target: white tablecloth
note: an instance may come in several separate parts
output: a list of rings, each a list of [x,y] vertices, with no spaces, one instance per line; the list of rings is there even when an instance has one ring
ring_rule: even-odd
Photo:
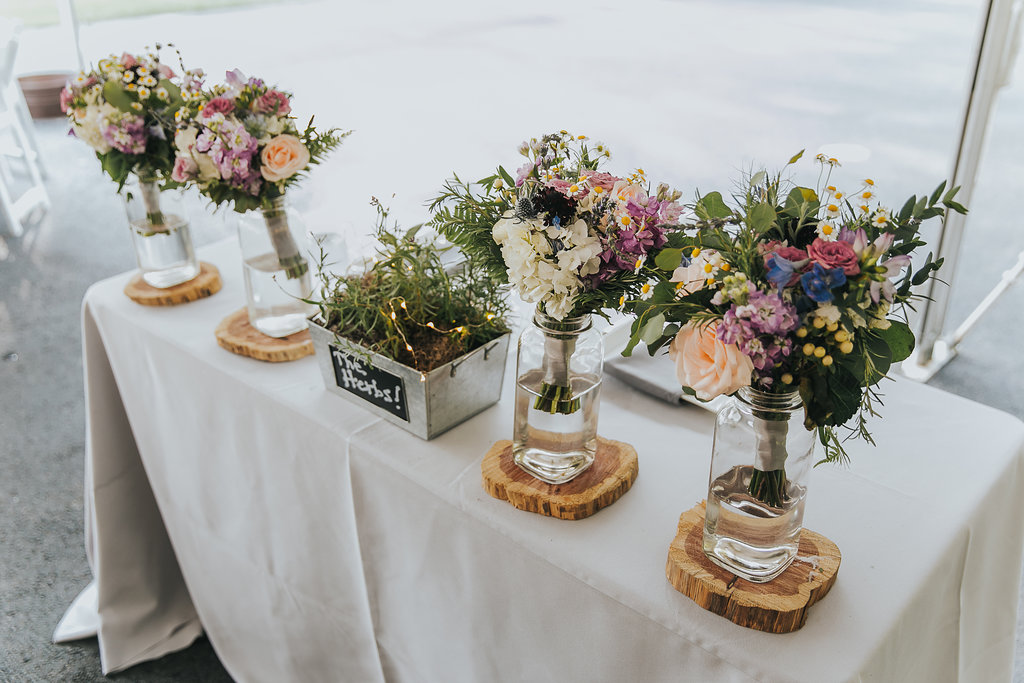
[[[698,607],[667,584],[663,568],[680,513],[704,497],[714,416],[698,408],[669,406],[609,378],[602,389],[600,434],[634,444],[640,456],[640,477],[622,500],[591,518],[573,523],[522,512],[487,496],[480,484],[480,460],[491,443],[512,433],[511,372],[501,402],[468,422],[427,443],[326,392],[313,358],[277,365],[232,355],[217,346],[212,329],[244,302],[237,248],[231,239],[200,252],[221,270],[225,288],[212,298],[173,308],[141,308],[121,294],[130,273],[95,284],[86,294],[83,315],[89,433],[87,453],[87,542],[98,590],[101,656],[107,672],[187,646],[203,627],[230,675],[241,681],[719,680],[724,681],[994,681],[1010,679],[1024,527],[1024,423],[999,411],[908,381],[886,382],[884,419],[872,422],[878,448],[852,443],[850,469],[822,466],[812,473],[805,524],[835,540],[844,555],[836,585],[796,634],[772,635],[741,628]]]

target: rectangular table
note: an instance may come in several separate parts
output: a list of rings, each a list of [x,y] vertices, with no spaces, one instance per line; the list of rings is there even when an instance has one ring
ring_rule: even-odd
[[[663,571],[679,515],[705,496],[713,423],[710,412],[658,402],[610,377],[602,388],[600,434],[634,444],[639,454],[640,476],[624,498],[589,519],[570,523],[523,512],[488,496],[480,485],[480,459],[492,442],[511,435],[513,356],[500,403],[429,443],[325,391],[314,358],[269,365],[220,350],[212,333],[218,321],[244,305],[237,246],[231,239],[200,251],[221,270],[225,288],[209,299],[171,308],[139,307],[120,293],[130,273],[95,284],[84,297],[83,324],[87,409],[87,542],[98,591],[103,670],[114,671],[186,646],[203,628],[231,676],[243,681],[713,680],[717,681],[1010,680],[1024,532],[1024,424],[1012,416],[907,380],[884,383],[884,418],[871,423],[879,447],[852,443],[850,469],[822,465],[812,473],[804,523],[837,543],[844,556],[836,584],[797,633],[778,636],[745,629],[699,608],[669,585]]]

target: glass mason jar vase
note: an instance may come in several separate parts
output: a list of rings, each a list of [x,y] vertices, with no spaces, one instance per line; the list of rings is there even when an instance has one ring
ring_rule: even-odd
[[[718,414],[715,429],[703,539],[704,553],[715,563],[746,580],[758,583],[767,582],[779,575],[791,564],[797,553],[816,433],[804,428],[802,402],[798,392],[775,394],[745,386]]]
[[[123,197],[137,262],[143,279],[148,284],[157,288],[167,288],[191,280],[199,274],[200,270],[194,251],[188,222],[182,207],[181,193],[177,191],[161,192],[158,179],[134,176],[128,180]]]
[[[288,206],[283,196],[274,200],[271,207],[249,211],[239,215],[237,225],[247,299],[247,309],[250,324],[261,333],[273,337],[283,337],[307,329],[306,317],[312,313],[314,307],[301,300],[310,298],[312,291],[311,276],[306,255],[309,251],[304,223],[298,213]]]
[[[531,323],[521,335],[518,345],[513,444],[513,456],[516,464],[538,479],[553,484],[563,483],[576,477],[592,464],[596,453],[599,398],[603,369],[604,351],[602,335],[592,327],[590,314],[556,321],[538,308]]]

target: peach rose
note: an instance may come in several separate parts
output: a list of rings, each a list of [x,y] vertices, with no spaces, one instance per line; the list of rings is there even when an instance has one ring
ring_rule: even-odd
[[[261,173],[264,179],[270,182],[275,182],[289,178],[306,167],[309,163],[310,157],[308,150],[297,137],[285,133],[272,138],[262,151],[261,156]]]
[[[739,389],[750,384],[753,367],[751,359],[740,351],[736,344],[724,344],[717,339],[716,332],[717,324],[702,327],[689,323],[680,329],[669,348],[669,355],[676,365],[677,376],[681,384],[693,389],[699,399],[710,400],[722,394],[730,394]]]

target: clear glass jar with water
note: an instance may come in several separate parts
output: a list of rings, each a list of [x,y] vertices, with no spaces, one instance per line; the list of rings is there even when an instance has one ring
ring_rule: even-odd
[[[156,288],[168,288],[191,280],[199,274],[200,269],[193,247],[189,225],[182,204],[181,192],[176,190],[161,191],[159,180],[151,177],[138,177],[132,176],[126,184],[123,196],[137,262],[144,282]]]
[[[592,327],[590,314],[557,320],[537,309],[532,322],[522,333],[518,344],[513,445],[513,457],[516,464],[538,479],[553,484],[563,483],[576,477],[592,464],[596,453],[599,399],[603,370],[604,350],[602,334]]]
[[[313,306],[304,302],[312,293],[312,282],[309,265],[310,241],[300,215],[287,204],[283,196],[273,200],[270,206],[240,214],[237,227],[242,257],[249,323],[260,332],[271,337],[284,337],[307,329],[306,319],[313,311]]]
[[[703,539],[704,553],[715,563],[742,578],[757,583],[767,582],[779,575],[791,564],[797,553],[809,477],[817,434],[804,428],[802,402],[798,392],[776,394],[745,387],[719,412],[716,421]]]

